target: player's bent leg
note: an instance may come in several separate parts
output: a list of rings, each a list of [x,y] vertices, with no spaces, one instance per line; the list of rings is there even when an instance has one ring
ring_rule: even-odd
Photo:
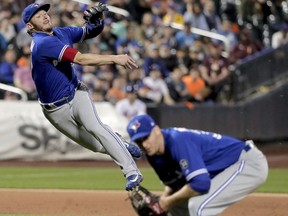
[[[79,125],[72,117],[70,114],[70,104],[66,104],[54,110],[44,111],[44,114],[53,126],[65,135],[78,144],[94,152],[106,153],[105,149],[98,140],[89,133],[87,131],[84,127]]]
[[[212,179],[211,183],[211,187],[209,193],[201,196],[190,198],[188,206],[189,210],[191,216],[196,216],[217,215],[221,213],[228,207],[244,198],[248,195],[256,190],[260,186],[264,183],[268,175],[268,166],[267,161],[264,155],[256,148],[246,152],[241,153],[239,161],[234,164]]]
[[[94,104],[89,95],[88,92],[82,91],[77,91],[75,95],[77,99],[77,103],[73,104],[73,116],[75,116],[77,122],[85,127],[85,129],[101,143],[107,152],[115,162],[117,164],[120,166],[125,177],[127,178],[127,182],[131,182],[128,179],[131,176],[136,175],[140,177],[136,182],[137,186],[140,179],[144,179],[136,164],[120,137],[109,127],[102,123],[96,111]],[[126,189],[128,184],[126,183]],[[85,106],[82,105],[85,104]]]

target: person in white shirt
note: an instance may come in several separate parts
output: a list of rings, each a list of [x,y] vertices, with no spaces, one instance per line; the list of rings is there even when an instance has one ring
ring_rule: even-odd
[[[138,100],[137,94],[139,87],[137,84],[128,84],[125,88],[126,96],[127,97],[119,101],[115,104],[115,108],[118,114],[120,114],[124,116],[129,120],[138,115],[142,114],[146,114],[147,110],[146,104],[139,99]]]
[[[286,24],[280,24],[278,28],[279,30],[272,34],[271,42],[272,48],[276,49],[277,48],[283,45],[288,43],[288,25]]]
[[[162,77],[161,73],[160,68],[157,64],[153,64],[150,69],[150,71],[149,76],[143,78],[143,86],[139,89],[138,94],[139,96],[145,100],[150,101],[157,104],[163,103],[167,105],[172,105],[175,103],[171,96],[170,96],[168,88],[166,83]]]

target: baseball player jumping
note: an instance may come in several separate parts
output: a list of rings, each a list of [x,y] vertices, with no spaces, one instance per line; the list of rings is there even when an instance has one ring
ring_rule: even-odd
[[[52,26],[50,17],[47,13],[51,4],[45,4],[41,5],[34,3],[27,6],[23,11],[22,18],[26,25],[27,31],[34,38],[31,45],[32,59],[32,76],[36,86],[40,103],[45,117],[61,132],[82,146],[95,152],[99,152],[109,154],[122,171],[127,180],[126,185],[126,190],[130,190],[135,187],[141,182],[143,178],[132,157],[138,158],[142,155],[140,149],[135,145],[125,142],[120,136],[113,132],[109,126],[103,124],[98,116],[93,102],[86,86],[78,80],[76,73],[73,67],[73,63],[84,65],[94,65],[117,64],[129,69],[137,67],[134,60],[128,55],[111,55],[83,54],[73,48],[73,44],[95,37],[101,33],[104,27],[103,12],[108,10],[105,4],[99,3],[95,6],[88,9],[84,12],[84,19],[88,22],[82,27],[65,27],[61,28]]]
[[[263,154],[254,144],[252,140],[244,142],[235,138],[215,133],[184,128],[173,128],[161,129],[149,115],[140,115],[133,118],[128,124],[127,129],[132,141],[136,142],[143,150],[146,154],[149,162],[165,186],[165,190],[159,201],[161,208],[173,216],[210,216],[218,215],[228,207],[234,203],[239,201],[257,189],[260,185],[264,183],[268,174],[268,166],[266,158]]]

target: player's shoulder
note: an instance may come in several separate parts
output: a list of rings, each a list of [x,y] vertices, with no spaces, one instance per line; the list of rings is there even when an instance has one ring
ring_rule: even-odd
[[[163,134],[165,138],[169,140],[176,139],[181,135],[180,131],[177,130],[177,128],[171,127],[169,128],[161,129]]]
[[[58,27],[54,28],[54,31],[58,31],[60,34],[63,33],[73,33],[73,32],[81,30],[84,31],[85,28],[84,27],[72,26],[67,26],[63,27]]]
[[[49,43],[49,41],[53,40],[53,37],[47,33],[41,32],[36,32],[35,34],[34,32],[33,39],[34,43],[38,45],[44,45],[48,43]]]
[[[51,44],[51,39],[50,39],[51,37],[49,35],[40,33],[41,34],[37,33],[37,35],[33,37],[33,47],[37,48],[38,49],[44,48],[49,44]]]
[[[163,134],[165,134],[164,136],[167,140],[171,140],[176,143],[180,142],[184,142],[185,140],[189,140],[193,134],[189,129],[177,127],[172,127],[170,128],[162,129]]]

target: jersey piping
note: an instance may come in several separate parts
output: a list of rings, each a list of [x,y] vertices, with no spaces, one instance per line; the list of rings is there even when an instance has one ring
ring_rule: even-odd
[[[205,168],[201,168],[203,169],[199,169],[195,171],[194,171],[188,175],[187,174],[186,179],[189,183],[190,180],[196,176],[201,174],[208,173],[207,169]]]

